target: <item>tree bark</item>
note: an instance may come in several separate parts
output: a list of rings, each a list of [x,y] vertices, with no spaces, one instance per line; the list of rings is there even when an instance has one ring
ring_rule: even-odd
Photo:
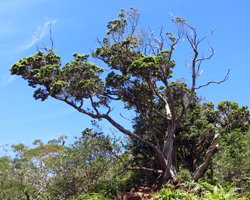
[[[165,158],[166,162],[166,164],[162,178],[162,182],[166,182],[167,180],[171,179],[175,180],[176,178],[177,172],[175,163],[176,163],[175,157],[174,154],[174,140],[175,136],[176,126],[175,122],[171,122],[168,127],[167,136],[166,141],[165,139],[163,150],[163,154]]]
[[[212,156],[217,148],[218,144],[218,141],[219,133],[216,133],[212,141],[211,145],[206,152],[206,153],[203,160],[204,160],[202,164],[198,167],[197,168],[193,174],[192,180],[193,178],[192,182],[196,182],[197,180],[203,176],[210,162]]]

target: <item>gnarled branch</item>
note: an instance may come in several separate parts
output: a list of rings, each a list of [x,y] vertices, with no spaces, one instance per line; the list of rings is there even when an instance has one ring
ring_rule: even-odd
[[[227,73],[222,80],[217,81],[213,80],[208,82],[205,84],[199,86],[194,89],[199,89],[207,86],[211,84],[220,84],[226,81],[227,80],[228,80],[230,72],[230,69],[228,69]]]

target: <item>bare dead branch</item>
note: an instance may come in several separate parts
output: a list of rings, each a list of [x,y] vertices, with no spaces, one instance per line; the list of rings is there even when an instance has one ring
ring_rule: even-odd
[[[38,33],[34,33],[34,36],[37,40],[38,41],[42,44],[43,47],[41,48],[40,49],[42,49],[46,51],[47,52],[51,51],[52,50],[53,52],[54,48],[54,44],[53,37],[52,25],[54,24],[50,23],[49,26],[49,38],[51,43],[51,47],[48,47],[42,39],[40,35]],[[37,51],[39,51],[39,48],[37,45]]]
[[[207,57],[203,56],[199,57],[199,49],[198,49],[201,42],[202,42],[214,33],[213,32],[212,30],[208,35],[206,35],[200,39],[198,37],[196,29],[188,24],[183,18],[177,17],[173,20],[175,24],[176,23],[178,30],[179,37],[185,35],[189,43],[194,54],[191,63],[191,75],[192,79],[191,84],[191,92],[188,98],[188,102],[184,102],[184,99],[182,99],[182,108],[181,112],[178,117],[177,115],[176,122],[177,124],[182,118],[184,116],[189,105],[193,99],[194,98],[196,89],[198,89],[206,86],[213,83],[219,84],[227,80],[229,75],[229,71],[226,75],[223,80],[217,81],[209,81],[209,82],[198,87],[196,85],[197,79],[201,74],[200,69],[201,71],[201,66],[204,61],[209,60],[213,57],[215,53],[214,48],[210,47],[211,52]]]
[[[50,50],[44,42],[40,37],[41,36],[36,33],[34,33],[34,36],[37,40],[38,41],[42,44],[43,48],[39,48],[46,51],[46,52],[50,52],[48,51]],[[38,46],[37,49],[39,49]]]
[[[54,44],[52,32],[52,24],[51,22],[49,30],[50,36],[51,46],[51,50],[55,49],[54,48]]]
[[[119,114],[123,119],[127,120],[132,123],[132,120],[131,120],[124,116],[120,113]]]
[[[106,115],[109,115],[111,111],[112,113],[113,109],[114,108],[111,108],[108,104],[104,105],[108,108],[108,112],[107,110]]]
[[[199,86],[194,89],[199,89],[207,86],[211,84],[220,84],[228,80],[230,72],[230,70],[229,68],[226,74],[222,80],[216,81],[213,80],[208,82],[205,84]]]
[[[82,108],[84,100],[83,102],[83,98],[81,101],[80,99],[80,103],[79,108]]]
[[[202,56],[201,58],[195,60],[197,61],[194,62],[198,63],[198,64],[197,68],[196,73],[198,77],[200,71],[200,67],[203,61],[209,60],[214,56],[215,52],[214,48],[211,47],[210,50],[211,50],[211,54],[210,55],[206,57]]]
[[[166,44],[166,39],[164,38],[163,33],[164,27],[162,26],[158,35],[158,38],[156,35],[151,29],[149,29],[150,31],[150,39],[148,41],[148,46],[150,47],[153,54],[154,55],[158,55],[164,48],[165,42]]]
[[[92,96],[90,95],[89,94],[89,98],[92,106],[96,113],[96,115],[100,115],[100,114],[95,104]]]
[[[203,176],[206,169],[209,163],[214,152],[217,148],[218,144],[218,138],[220,134],[218,133],[215,134],[210,146],[206,152],[206,153],[203,160],[204,160],[202,164],[197,168],[193,174],[192,181],[193,182],[197,181],[197,180]]]
[[[146,31],[142,29],[140,32],[141,36],[142,36],[141,39],[143,42],[141,42],[140,49],[142,53],[143,51],[144,55],[146,55],[150,54],[150,49],[147,48],[150,47],[150,41],[149,43],[150,39],[149,40],[148,35],[147,31]]]
[[[128,20],[131,26],[131,33],[129,35],[132,37],[134,34],[138,25],[139,20],[140,16],[140,15],[135,8],[131,8],[130,11],[131,12],[126,13],[130,16],[128,16]]]
[[[95,114],[84,109],[80,108],[72,102],[67,100],[67,99],[56,96],[51,96],[61,101],[63,101],[71,106],[80,112],[89,116],[95,119],[105,119],[110,122],[113,126],[126,135],[130,137],[131,137],[135,138],[139,140],[143,143],[147,145],[155,151],[159,151],[158,147],[156,146],[152,143],[144,139],[138,135],[126,129],[118,123],[112,118],[108,115],[106,114],[102,114],[98,112],[99,113]]]
[[[178,29],[178,37],[173,36],[172,33],[167,33],[168,36],[170,41],[172,42],[170,43],[168,42],[169,47],[170,49],[168,57],[168,61],[171,61],[173,52],[175,50],[175,46],[179,43],[180,39],[182,38],[184,33],[183,32],[179,27]]]
[[[71,106],[81,113],[85,114],[95,119],[98,119],[104,115],[97,115],[93,113],[78,106],[73,102],[69,100],[66,98],[61,97],[53,95],[51,95],[52,97],[61,101],[62,101]]]
[[[162,170],[158,170],[144,167],[131,167],[129,168],[125,168],[128,170],[142,170],[156,173],[161,174],[164,172]]]
[[[213,35],[214,31],[212,30],[211,32],[200,39],[199,39],[197,43],[199,46],[199,42],[200,43],[212,35]]]
[[[210,47],[211,53],[209,56],[205,57],[202,56],[202,58],[196,59],[196,63],[197,62],[208,60],[210,59],[214,56],[215,52],[214,48],[212,47]]]
[[[159,151],[159,149],[152,143],[148,141],[136,134],[126,129],[115,121],[115,120],[108,115],[104,115],[101,117],[105,119],[109,122],[116,128],[123,133],[128,136],[135,138],[139,140],[143,143],[147,145],[151,148],[156,151]]]
[[[117,94],[112,94],[104,93],[104,97],[105,96],[111,99],[112,100],[121,100],[121,98],[119,97],[114,97],[110,95],[115,95]]]

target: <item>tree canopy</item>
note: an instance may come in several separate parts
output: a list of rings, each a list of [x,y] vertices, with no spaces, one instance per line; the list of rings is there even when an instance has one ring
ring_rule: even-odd
[[[102,40],[98,40],[99,46],[91,53],[92,58],[100,60],[105,64],[105,69],[88,60],[91,55],[74,53],[72,61],[62,65],[61,59],[53,49],[46,49],[38,52],[31,56],[22,59],[12,66],[11,73],[19,76],[28,81],[29,86],[34,88],[34,99],[43,101],[50,97],[62,101],[74,108],[78,111],[95,119],[104,119],[121,132],[131,138],[138,151],[139,143],[153,155],[153,162],[147,166],[138,166],[144,170],[153,171],[158,174],[160,182],[164,182],[168,180],[176,180],[180,166],[187,167],[192,173],[192,180],[196,181],[203,176],[210,163],[212,157],[218,146],[218,136],[238,128],[244,131],[249,130],[249,113],[246,107],[241,108],[231,103],[221,103],[216,111],[212,103],[203,103],[197,94],[197,90],[212,84],[220,84],[228,79],[229,70],[220,81],[210,81],[200,85],[196,82],[201,74],[201,67],[203,62],[211,59],[215,53],[212,47],[208,56],[203,56],[200,51],[200,45],[210,35],[199,38],[195,29],[182,18],[176,17],[173,21],[177,28],[176,35],[161,29],[158,35],[152,33],[139,30],[138,25],[139,13],[133,8],[127,12],[123,10],[119,13],[119,18],[108,23],[107,35]],[[192,83],[176,80],[173,76],[176,65],[173,55],[179,42],[184,38],[188,44],[192,53],[190,78]],[[112,116],[117,111],[114,107],[115,102],[122,102],[125,109],[133,110],[138,116],[133,120],[134,131],[128,129]]]

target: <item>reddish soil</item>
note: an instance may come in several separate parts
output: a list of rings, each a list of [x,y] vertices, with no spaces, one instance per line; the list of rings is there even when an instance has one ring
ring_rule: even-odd
[[[131,190],[130,192],[126,192],[122,194],[120,193],[117,194],[117,200],[153,200],[154,194],[155,193],[157,189],[151,186],[141,185],[143,186],[138,186],[138,187]]]

